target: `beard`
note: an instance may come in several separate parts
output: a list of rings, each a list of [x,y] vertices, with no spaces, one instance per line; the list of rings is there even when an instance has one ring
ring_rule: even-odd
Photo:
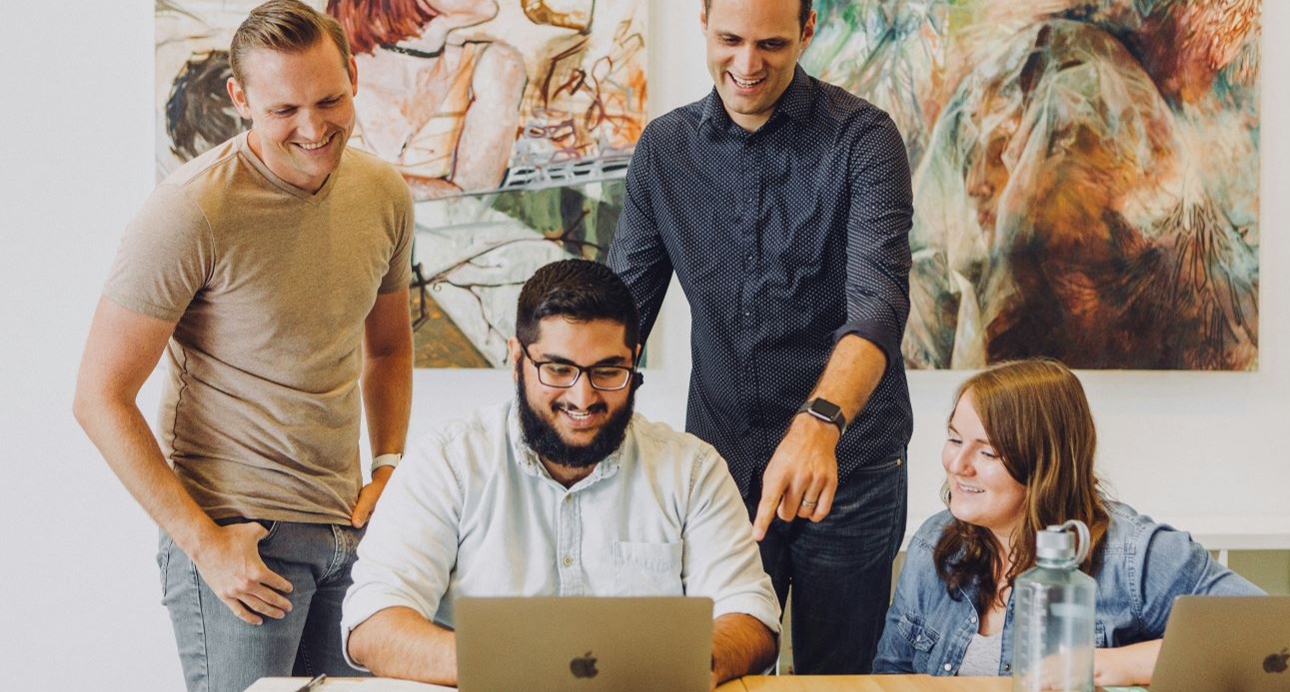
[[[521,368],[517,381],[517,398],[524,442],[540,456],[550,462],[569,468],[585,468],[597,464],[620,447],[625,437],[625,432],[633,414],[635,387],[631,388],[625,405],[610,417],[590,442],[584,445],[571,445],[565,442],[553,425],[536,412],[527,400],[524,373]],[[590,407],[591,411],[607,408],[601,403]],[[552,413],[558,415],[559,405],[552,405]]]

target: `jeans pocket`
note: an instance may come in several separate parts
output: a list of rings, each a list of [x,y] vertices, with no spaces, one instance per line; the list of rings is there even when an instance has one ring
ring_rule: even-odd
[[[161,532],[156,560],[159,570],[160,577],[161,593],[163,601],[167,593],[167,576],[170,559],[170,552],[173,542],[166,533]]]
[[[901,454],[873,465],[861,466],[854,471],[855,474],[871,474],[884,472],[899,467],[904,464],[905,455]]]
[[[281,522],[276,520],[256,520],[256,522],[266,529],[266,535],[259,539],[258,543],[262,545],[270,541],[276,534]]]
[[[649,596],[682,595],[681,570],[683,545],[681,541],[659,543],[615,541],[612,545],[615,579],[614,584],[616,595],[631,596]]]

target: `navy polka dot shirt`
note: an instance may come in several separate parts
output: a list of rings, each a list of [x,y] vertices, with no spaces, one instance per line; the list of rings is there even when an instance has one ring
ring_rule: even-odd
[[[673,111],[649,123],[637,145],[626,178],[627,197],[607,262],[629,285],[641,309],[643,337],[651,331],[674,270],[692,309],[692,369],[686,429],[714,445],[725,458],[743,494],[759,492],[761,474],[796,412],[813,389],[838,338],[855,333],[883,349],[889,366],[861,415],[848,428],[837,448],[840,481],[862,466],[879,464],[905,452],[912,430],[912,417],[900,346],[909,308],[910,231],[912,215],[910,175],[905,146],[892,120],[883,111],[841,89],[808,76],[800,67],[767,123],[751,134],[730,120],[715,89],[704,99]]]

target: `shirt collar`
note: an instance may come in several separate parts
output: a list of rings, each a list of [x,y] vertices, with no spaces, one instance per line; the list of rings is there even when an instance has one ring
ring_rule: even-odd
[[[523,430],[519,414],[520,401],[518,397],[513,401],[507,422],[509,440],[513,458],[522,471],[529,475],[554,481],[536,453],[524,440]],[[620,446],[596,465],[591,474],[574,485],[569,491],[579,490],[616,474],[621,464],[622,448],[627,445],[626,438]],[[630,437],[633,422],[628,425],[628,433]]]
[[[778,101],[767,125],[775,121],[781,112],[798,123],[809,121],[814,87],[809,76],[799,63],[794,68],[794,75],[787,88]],[[709,121],[718,128],[728,128],[733,124],[715,86],[703,102],[700,126]]]

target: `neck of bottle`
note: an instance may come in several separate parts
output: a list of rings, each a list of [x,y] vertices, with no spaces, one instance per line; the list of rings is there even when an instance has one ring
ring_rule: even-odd
[[[1070,557],[1061,558],[1045,557],[1037,557],[1036,562],[1037,566],[1048,569],[1076,570],[1078,566],[1074,559]]]

